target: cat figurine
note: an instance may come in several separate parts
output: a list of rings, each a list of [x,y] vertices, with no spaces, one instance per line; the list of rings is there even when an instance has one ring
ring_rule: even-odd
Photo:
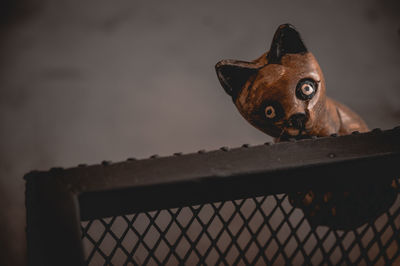
[[[219,80],[226,93],[231,96],[235,105],[243,117],[256,128],[273,137],[276,142],[287,140],[291,138],[300,139],[316,136],[345,135],[355,131],[362,132],[368,131],[368,127],[361,117],[344,105],[326,96],[326,86],[323,73],[315,57],[307,49],[295,27],[289,24],[284,24],[279,26],[274,35],[269,51],[251,62],[235,60],[223,60],[217,63],[215,68]],[[376,202],[368,202],[368,198],[373,195],[377,196],[390,193],[389,188],[386,187],[375,191],[365,191],[357,193],[341,192],[331,192],[319,193],[312,191],[293,193],[289,194],[289,200],[293,206],[301,208],[312,226],[327,225],[337,229],[353,228],[358,226],[378,213],[382,206],[375,206]],[[393,197],[386,197],[390,202],[382,203],[386,206],[393,201]],[[360,202],[359,198],[364,204],[353,205],[349,202]]]
[[[354,112],[349,108],[327,97],[325,81],[322,71],[316,59],[306,48],[297,30],[290,23],[279,26],[275,34],[269,51],[252,62],[233,60],[222,60],[216,64],[216,71],[220,82],[227,93],[231,96],[234,103],[243,117],[254,126],[269,135],[276,138],[276,142],[288,138],[302,138],[302,136],[328,136],[332,134],[345,135],[355,131],[364,132],[369,131],[366,123]]]

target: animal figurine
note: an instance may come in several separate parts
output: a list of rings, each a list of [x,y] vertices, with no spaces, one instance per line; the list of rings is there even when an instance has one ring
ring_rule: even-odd
[[[222,60],[216,64],[216,70],[219,81],[227,94],[231,96],[235,105],[243,117],[252,125],[267,134],[275,138],[276,142],[287,140],[291,138],[300,139],[315,136],[345,135],[355,131],[364,132],[368,131],[368,127],[361,117],[344,105],[326,96],[326,86],[323,73],[317,61],[312,53],[308,51],[300,36],[299,32],[290,24],[284,24],[279,26],[274,35],[269,51],[263,54],[258,58],[250,62],[235,60]],[[378,195],[388,192],[386,187],[382,190],[354,193],[345,192],[339,193],[330,192],[320,193],[309,191],[289,194],[289,201],[296,207],[301,208],[310,221],[311,225],[328,225],[337,229],[342,229],[358,226],[377,213],[380,206],[372,209],[371,204],[355,205],[351,206],[350,202],[359,202],[359,198],[370,198],[372,194]],[[348,218],[355,214],[357,212],[357,217]],[[389,201],[394,200],[391,196]]]
[[[367,125],[359,116],[347,107],[327,97],[325,81],[321,68],[312,53],[308,51],[296,29],[291,24],[282,24],[276,31],[269,51],[252,62],[233,60],[222,60],[216,64],[216,69],[219,80],[226,92],[231,96],[234,103],[243,117],[254,126],[279,141],[290,137],[297,138],[304,136],[328,136],[332,134],[345,135],[355,131],[363,132],[368,131]]]

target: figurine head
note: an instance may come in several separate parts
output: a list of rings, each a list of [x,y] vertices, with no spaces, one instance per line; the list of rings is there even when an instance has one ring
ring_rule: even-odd
[[[254,126],[264,132],[276,138],[287,137],[299,137],[310,135],[314,128],[318,126],[318,121],[324,112],[326,98],[325,93],[325,83],[322,71],[313,55],[308,51],[296,29],[291,24],[282,24],[276,31],[271,44],[270,50],[257,59],[251,62],[232,60],[222,60],[216,64],[216,69],[219,80],[225,91],[231,96],[234,103],[244,118]]]

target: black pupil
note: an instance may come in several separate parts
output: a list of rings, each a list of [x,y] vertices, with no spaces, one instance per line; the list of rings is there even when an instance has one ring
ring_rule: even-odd
[[[270,109],[269,110],[268,108],[267,113],[269,116],[272,112],[272,110]]]
[[[309,91],[310,89],[309,85],[308,87],[307,85],[305,88],[306,91]]]

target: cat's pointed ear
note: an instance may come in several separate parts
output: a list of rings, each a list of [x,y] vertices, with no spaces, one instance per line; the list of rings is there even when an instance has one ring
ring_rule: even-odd
[[[235,101],[238,95],[241,91],[244,85],[249,78],[258,71],[259,67],[253,63],[249,62],[234,60],[223,60],[218,62],[215,67],[219,81],[228,95],[232,96],[232,99]]]
[[[290,54],[303,53],[307,52],[307,49],[304,44],[301,38],[299,33],[292,24],[283,24],[278,27],[275,33],[270,49],[267,55],[267,59],[269,64],[278,64],[281,62],[281,58],[286,54]]]

